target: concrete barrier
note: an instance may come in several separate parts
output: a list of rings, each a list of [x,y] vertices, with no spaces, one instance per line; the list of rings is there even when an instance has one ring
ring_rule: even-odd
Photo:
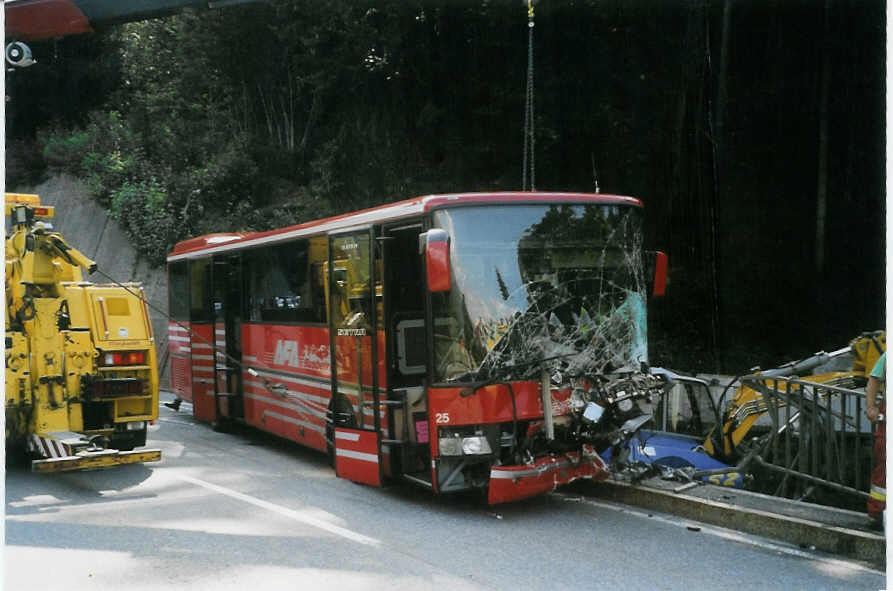
[[[865,514],[743,491],[704,485],[678,493],[672,489],[679,484],[652,479],[636,485],[621,481],[606,481],[586,487],[586,495],[644,508],[785,542],[866,562],[880,568],[885,568],[885,536],[869,530],[870,520]]]

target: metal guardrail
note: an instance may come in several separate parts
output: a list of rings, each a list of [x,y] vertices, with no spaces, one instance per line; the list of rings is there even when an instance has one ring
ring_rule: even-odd
[[[753,375],[741,378],[742,383],[760,393],[769,425],[764,427],[764,432],[752,441],[749,455],[753,470],[764,472],[753,481],[760,492],[800,500],[813,500],[823,504],[863,506],[868,494],[874,457],[872,426],[863,413],[865,392],[793,378]]]

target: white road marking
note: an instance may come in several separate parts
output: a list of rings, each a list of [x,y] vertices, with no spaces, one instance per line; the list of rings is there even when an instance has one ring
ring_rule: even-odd
[[[218,493],[273,512],[277,514],[328,532],[361,544],[373,546],[381,546],[381,541],[310,516],[298,512],[230,489],[188,476],[179,476],[181,480],[197,485]]]
[[[775,543],[721,527],[712,526],[691,520],[687,521],[681,518],[663,516],[659,513],[642,511],[626,505],[619,505],[587,498],[581,498],[577,495],[553,492],[552,494],[564,499],[578,501],[590,505],[619,512],[625,513],[653,521],[657,521],[678,527],[686,528],[694,524],[704,533],[716,536],[724,539],[819,562],[834,567],[843,568],[884,575],[884,571],[878,570],[859,562],[835,559],[821,556],[789,546]]]

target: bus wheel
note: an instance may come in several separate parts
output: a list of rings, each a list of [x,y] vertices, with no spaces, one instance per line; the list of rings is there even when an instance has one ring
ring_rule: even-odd
[[[232,422],[226,418],[220,417],[211,422],[211,427],[213,431],[220,433],[231,433],[233,426]]]

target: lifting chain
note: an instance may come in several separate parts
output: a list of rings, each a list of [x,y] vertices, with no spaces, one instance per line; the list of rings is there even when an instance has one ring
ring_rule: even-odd
[[[524,123],[522,177],[522,191],[535,191],[535,137],[534,114],[534,93],[533,86],[534,76],[533,53],[534,7],[534,0],[527,0],[528,32],[528,55],[527,78]],[[528,186],[528,173],[530,182]]]

